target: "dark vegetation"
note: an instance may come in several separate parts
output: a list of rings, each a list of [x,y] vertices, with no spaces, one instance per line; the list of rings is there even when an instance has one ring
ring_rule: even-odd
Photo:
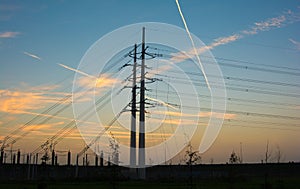
[[[54,188],[61,189],[69,189],[98,188],[109,189],[114,188],[127,189],[148,188],[163,189],[199,188],[203,189],[210,188],[238,189],[242,188],[277,189],[300,189],[300,163],[270,163],[266,164],[217,164],[209,165],[205,164],[199,165],[193,165],[192,174],[193,183],[189,182],[191,174],[189,165],[180,165],[158,166],[147,168],[146,172],[147,180],[141,180],[131,177],[129,169],[123,167],[113,166],[108,167],[84,166],[80,166],[76,168],[76,166],[52,166],[38,165],[35,170],[37,175],[28,175],[28,165],[9,165],[4,164],[0,166],[0,177],[1,181],[0,186],[1,189],[34,189],[50,189]]]

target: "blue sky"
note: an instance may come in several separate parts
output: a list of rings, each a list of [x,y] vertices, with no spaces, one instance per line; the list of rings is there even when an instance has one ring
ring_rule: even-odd
[[[12,1],[0,0],[0,89],[3,93],[1,97],[7,99],[4,92],[11,91],[25,91],[30,92],[30,87],[41,85],[52,85],[73,73],[57,65],[57,62],[76,68],[88,48],[97,40],[104,35],[120,27],[140,22],[161,22],[175,25],[184,28],[182,21],[176,6],[175,0],[153,1],[123,1],[119,0],[105,1],[70,1],[66,0],[56,1]],[[300,0],[252,1],[193,1],[181,0],[180,4],[190,31],[201,39],[208,46],[233,36],[238,38],[226,41],[212,47],[211,51],[218,61],[227,63],[223,59],[235,60],[240,65],[300,73]],[[275,148],[277,144],[282,146],[286,152],[287,160],[300,160],[300,154],[291,151],[287,148],[298,146],[300,142],[298,138],[300,130],[293,132],[296,144],[289,143],[287,130],[280,133],[276,130],[260,130],[269,133],[264,136],[260,136],[259,143],[255,144],[249,139],[255,136],[258,130],[245,128],[235,127],[235,130],[225,130],[216,143],[215,150],[210,151],[207,156],[218,156],[219,162],[226,161],[226,156],[218,154],[216,150],[222,148],[220,140],[225,140],[234,133],[240,133],[234,141],[230,139],[226,147],[227,152],[237,147],[243,138],[249,138],[244,141],[252,148],[259,146],[269,138]],[[299,84],[299,75],[279,74],[261,71],[254,72],[221,65],[222,73],[227,76],[285,83],[293,85]],[[228,96],[232,98],[252,99],[293,104],[299,104],[299,97],[294,98],[282,95],[263,95],[256,93],[245,93],[228,90]],[[269,113],[298,117],[300,108],[299,106],[291,110],[281,110],[279,105],[274,105],[275,109],[262,109],[260,104],[251,104],[255,107],[239,106],[229,103],[229,109],[246,112]],[[235,84],[241,84],[268,89],[287,94],[299,94],[299,87],[284,88],[279,85],[266,86],[259,83],[232,82]],[[257,161],[265,148],[261,146],[257,153],[250,150],[248,161]],[[9,133],[10,129],[1,124],[3,135]],[[19,115],[12,115],[13,119],[18,119]],[[250,62],[255,64],[241,64],[241,62]],[[293,124],[298,124],[293,120],[288,120]],[[6,119],[2,118],[1,123],[5,123]],[[2,114],[7,113],[2,108]],[[248,131],[253,132],[251,137]],[[281,67],[287,67],[292,69],[286,69]],[[271,66],[260,66],[263,64]]]
[[[25,62],[19,63],[15,66],[20,68],[17,75],[22,76],[25,69],[29,71],[31,66],[26,64],[31,60],[23,56],[21,52],[26,51],[34,53],[42,57],[47,66],[51,67],[51,63],[60,62],[64,62],[70,65],[76,65],[86,50],[92,43],[105,34],[119,27],[133,23],[149,21],[162,22],[183,26],[174,1],[165,1],[138,2],[132,1],[127,2],[119,1],[101,1],[103,2],[90,1],[83,3],[80,1],[71,2],[65,1],[43,2],[35,1],[1,1],[1,32],[13,31],[20,33],[15,38],[9,39],[1,39],[1,54],[2,60],[7,62],[2,69],[7,69],[17,62]],[[228,3],[220,3],[216,1],[196,1],[192,2],[184,1],[181,2],[184,13],[191,31],[203,41],[208,44],[216,38],[232,35],[234,33],[248,29],[256,22],[279,16],[284,12],[289,10],[298,11],[299,1],[281,1],[265,2],[257,1],[245,2],[235,1]],[[238,55],[244,55],[242,58],[252,61],[257,61],[256,56],[252,56],[253,53],[263,56],[286,60],[282,55],[276,57],[278,48],[264,48],[257,44],[268,45],[274,47],[296,48],[288,39],[299,40],[299,26],[296,22],[283,28],[261,33],[259,35],[249,36],[236,42],[230,46],[219,47],[214,50],[215,56],[222,56],[240,58]],[[292,61],[298,58],[297,53],[290,53],[289,59],[293,58]],[[40,67],[36,65],[35,69],[42,70],[45,66]],[[30,81],[33,76],[29,77],[24,76],[24,79]],[[2,80],[12,74],[2,75]],[[290,61],[285,61],[286,65],[294,64]],[[57,72],[54,65],[52,68]],[[39,80],[43,78],[38,76]]]

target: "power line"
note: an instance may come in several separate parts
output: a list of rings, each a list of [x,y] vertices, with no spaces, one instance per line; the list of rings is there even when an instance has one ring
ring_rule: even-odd
[[[300,120],[300,117],[290,116],[283,115],[269,114],[253,112],[237,111],[231,110],[227,110],[226,113],[235,114],[243,115],[248,116],[265,117],[277,119],[281,119],[294,120]],[[181,107],[193,109],[199,109],[198,107],[192,106],[188,106],[185,105],[181,106]],[[210,111],[212,110],[209,108],[201,107],[201,110]],[[222,111],[217,109],[214,111],[219,112],[224,112]]]
[[[242,102],[256,104],[260,104],[275,105],[287,107],[293,107],[295,108],[300,106],[300,104],[295,104],[280,102],[275,102],[267,101],[252,99],[245,99],[230,97],[226,97],[225,100],[232,101]],[[194,94],[185,92],[176,92],[177,94],[171,93],[169,94],[173,96],[178,94],[179,95],[182,97],[183,96],[187,97],[192,100],[195,100],[195,98],[199,98]],[[208,98],[210,99],[212,97],[208,95],[198,94],[199,97]],[[163,93],[163,94],[167,92],[168,91],[157,89],[157,91]],[[214,97],[218,99],[224,99],[221,97]],[[169,98],[171,98],[170,95]],[[172,97],[175,98],[177,97]],[[162,95],[161,97],[163,97]]]
[[[285,50],[293,51],[297,51],[299,49],[295,48],[285,47],[281,46],[268,44],[260,43],[256,43],[243,40],[244,41],[235,41],[235,43],[237,43],[249,45],[259,46],[269,48]],[[157,31],[168,33],[168,35],[175,35],[182,36],[178,33],[170,32],[169,30],[157,29],[158,28],[153,29],[149,28],[148,30]],[[200,35],[204,38],[211,39],[209,40],[214,40],[218,38],[219,37],[215,37],[204,35]]]
[[[235,87],[227,86],[226,89],[229,90],[237,91],[242,92],[249,92],[253,93],[269,95],[282,96],[286,97],[287,96],[291,97],[300,98],[300,94],[292,93],[286,93],[274,91],[266,90],[260,90],[256,89],[246,88]],[[190,82],[186,81],[176,81],[177,83],[186,84],[190,84]],[[202,86],[204,85],[200,82],[194,82],[194,85],[198,86]],[[223,86],[212,84],[210,85],[216,88],[223,88]]]
[[[244,78],[228,76],[221,77],[217,76],[211,75],[208,74],[208,76],[216,78],[219,78],[227,80],[238,81],[242,81],[252,83],[260,84],[264,84],[280,86],[284,86],[295,87],[300,88],[300,84],[289,83],[281,82],[269,81],[253,79]],[[154,73],[152,74],[157,75],[159,76],[171,78],[178,79],[186,79],[188,78],[178,77],[178,75],[174,76],[172,76],[165,74]],[[200,73],[192,72],[183,72],[189,75],[203,76]],[[180,74],[181,72],[173,70],[169,70],[166,72],[171,72],[173,73]],[[200,77],[196,80],[197,79],[192,79],[190,78],[191,81],[199,81]]]
[[[226,85],[226,89],[243,92],[250,92],[262,94],[266,94],[282,96],[299,97],[300,97],[300,95],[295,93],[285,93],[274,91],[277,89],[265,90],[267,88],[263,87],[259,87],[248,85],[244,85],[227,83]],[[172,76],[170,76],[162,74],[156,74],[162,77],[166,77],[173,78],[173,83],[175,79],[176,83],[189,84],[191,83],[188,81],[192,81],[193,83],[194,84],[201,87],[201,86],[205,86],[205,82],[201,82],[195,79],[189,79]],[[224,87],[220,85],[216,84],[211,84],[211,86],[213,86],[217,88],[222,88]],[[240,88],[240,87],[244,87],[245,88]],[[235,87],[230,87],[233,86]]]
[[[283,69],[295,71],[295,70],[300,71],[300,69],[298,68],[293,68],[285,66],[279,66],[267,64],[261,63],[257,63],[249,61],[242,60],[238,59],[227,58],[221,57],[216,57],[214,56],[213,58],[217,60],[232,62],[236,63],[245,64],[253,65],[257,66],[270,68],[270,67],[278,69]],[[180,53],[182,52],[177,52],[173,50],[164,49],[157,47],[149,47],[154,50],[159,50],[163,52],[167,52],[177,54],[175,53]],[[201,54],[200,58],[204,57],[209,59],[213,59],[212,58],[213,57],[209,56]],[[167,54],[162,54],[166,57],[173,57],[173,55]],[[182,53],[182,55],[186,55],[184,54]]]
[[[55,104],[48,108],[40,114],[36,115],[34,118],[27,122],[23,125],[9,134],[9,135],[5,137],[3,144],[1,148],[5,148],[7,146],[11,144],[13,144],[19,140],[24,137],[28,134],[36,128],[34,127],[22,134],[18,137],[9,142],[6,141],[11,138],[11,136],[16,134],[23,130],[26,127],[32,123],[37,120],[42,116],[40,115],[46,114],[60,105],[64,103],[72,97],[72,95],[67,95],[66,97],[61,99]],[[43,121],[36,125],[47,123],[46,122],[48,121],[58,114],[60,113],[73,104],[70,101],[70,103],[64,106],[53,114],[51,117],[48,117]],[[79,97],[84,95],[86,93],[82,94]],[[110,69],[114,67],[113,65]],[[124,59],[120,59],[120,61],[122,60]],[[122,57],[127,57],[125,56],[124,56]]]

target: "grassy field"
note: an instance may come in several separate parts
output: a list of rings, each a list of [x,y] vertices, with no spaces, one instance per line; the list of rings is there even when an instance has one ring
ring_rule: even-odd
[[[257,189],[263,189],[267,188],[274,189],[280,189],[284,188],[289,189],[300,189],[300,178],[284,178],[269,180],[266,187],[265,180],[261,178],[256,178],[255,179],[247,180],[243,179],[239,180],[231,181],[224,179],[194,181],[192,188],[189,181],[173,181],[175,182],[167,181],[129,181],[107,182],[103,181],[99,182],[78,181],[68,182],[25,182],[15,183],[17,182],[0,183],[0,188],[3,189],[82,189],[86,188],[91,189],[114,189],[112,188],[121,189],[160,189],[189,189],[187,188],[204,189],[214,188],[221,189]]]

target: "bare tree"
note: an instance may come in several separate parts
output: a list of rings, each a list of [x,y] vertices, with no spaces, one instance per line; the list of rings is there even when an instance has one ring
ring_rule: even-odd
[[[187,150],[185,155],[186,159],[186,164],[189,165],[190,171],[190,187],[193,188],[193,170],[192,168],[194,164],[197,164],[197,162],[201,162],[201,156],[200,156],[198,151],[193,151],[193,148],[190,141],[187,147]]]
[[[265,163],[268,163],[271,157],[272,153],[270,152],[269,151],[269,140],[267,140],[266,148],[265,157]]]
[[[277,146],[277,150],[275,156],[277,163],[281,163],[280,162],[282,158],[282,153],[280,148],[278,144]]]
[[[111,182],[112,186],[113,189],[117,188],[117,185],[116,180],[118,177],[118,173],[119,157],[119,145],[116,139],[112,133],[110,131],[110,133],[112,137],[113,138],[109,140],[110,144],[110,147],[112,151],[112,160],[113,166],[111,180],[112,178]]]
[[[241,165],[243,162],[243,155],[242,142],[240,142],[240,153],[238,159],[238,161]]]
[[[110,147],[112,151],[112,158],[113,164],[118,165],[119,165],[119,145],[114,136],[115,135],[110,134],[112,135],[112,139],[110,139]]]
[[[214,163],[214,159],[212,157],[210,160],[210,164],[213,164]]]

